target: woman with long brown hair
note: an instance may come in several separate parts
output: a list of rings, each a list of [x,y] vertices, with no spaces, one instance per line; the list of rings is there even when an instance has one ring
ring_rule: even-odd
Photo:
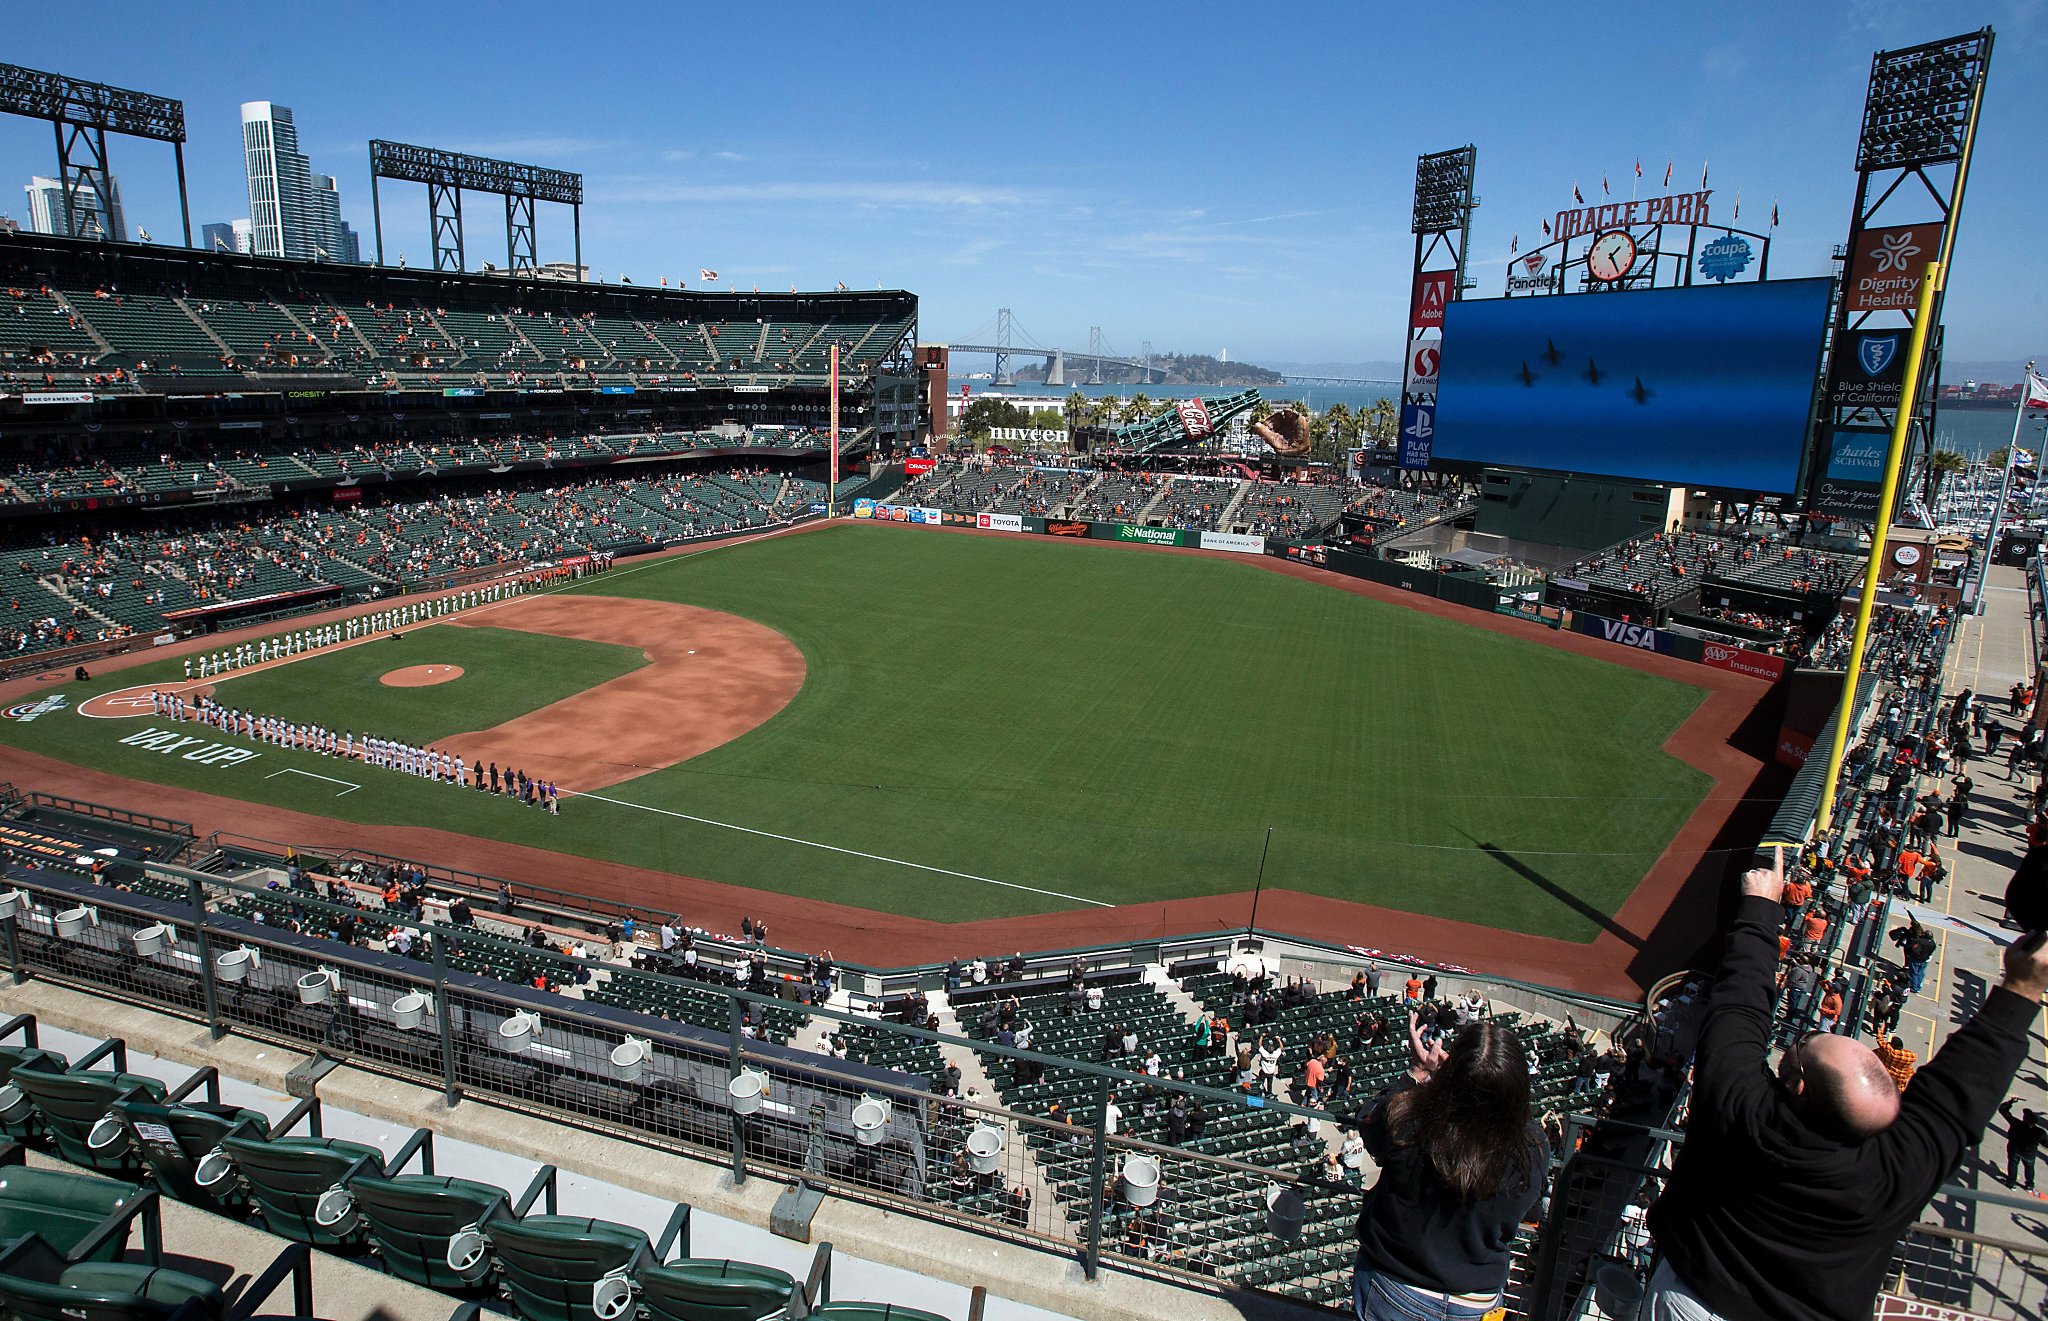
[[[1527,1055],[1513,1032],[1489,1019],[1459,1029],[1448,1048],[1426,1035],[1411,1012],[1409,1034],[1412,1067],[1370,1106],[1360,1122],[1360,1136],[1381,1169],[1359,1215],[1354,1304],[1360,1321],[1479,1321],[1499,1306],[1510,1263],[1509,1244],[1541,1192],[1549,1153],[1531,1112]]]

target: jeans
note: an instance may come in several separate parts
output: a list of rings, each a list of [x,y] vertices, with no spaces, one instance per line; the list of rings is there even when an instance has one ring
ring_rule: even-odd
[[[1929,961],[1921,960],[1908,963],[1908,970],[1910,978],[1910,990],[1915,993],[1922,991]]]
[[[2008,1143],[2006,1181],[2009,1187],[2032,1190],[2035,1184],[2034,1173],[2037,1152],[2032,1150],[2016,1150]]]
[[[1371,1269],[1361,1262],[1356,1268],[1354,1282],[1354,1310],[1359,1321],[1479,1321],[1497,1308],[1498,1303],[1483,1307],[1434,1296]]]
[[[1661,1260],[1647,1285],[1640,1321],[1720,1321],[1719,1315],[1689,1290],[1667,1263]]]

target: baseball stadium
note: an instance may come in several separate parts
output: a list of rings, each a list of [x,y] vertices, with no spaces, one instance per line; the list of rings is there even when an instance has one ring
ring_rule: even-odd
[[[925,337],[910,290],[751,293],[596,282],[583,264],[579,174],[374,140],[375,177],[429,186],[435,265],[345,261],[105,238],[107,133],[184,146],[179,101],[0,65],[0,110],[57,124],[66,234],[7,233],[0,252],[0,909],[0,1165],[0,1313],[54,1319],[516,1315],[524,1321],[1365,1316],[1365,1222],[1397,1156],[1367,1142],[1387,1093],[1478,1024],[1512,1046],[1544,1157],[1496,1249],[1506,1275],[1471,1315],[1633,1319],[1664,1261],[1646,1223],[1694,1124],[1695,1064],[1744,870],[1775,849],[1785,913],[1768,1033],[1780,1046],[1834,1034],[1931,1058],[1953,1027],[1943,976],[1986,978],[2037,780],[2041,559],[1929,505],[1941,295],[1992,50],[1990,29],[1875,56],[1852,216],[1832,277],[1768,278],[1771,238],[1687,192],[1563,209],[1495,291],[1467,276],[1478,152],[1466,146],[1418,158],[1403,352],[1377,433],[1255,390],[1177,401],[1012,449],[951,407],[964,348]],[[1878,1315],[2040,1316],[2039,1216],[1984,1163],[1942,1180],[1931,1207],[1888,1231]],[[509,267],[466,270],[460,192],[505,201]],[[534,262],[534,203],[577,211],[568,275]],[[2008,778],[1941,792],[2010,735]],[[1873,284],[1870,262],[1910,241],[1929,263]],[[1887,185],[1936,169],[1928,215]]]

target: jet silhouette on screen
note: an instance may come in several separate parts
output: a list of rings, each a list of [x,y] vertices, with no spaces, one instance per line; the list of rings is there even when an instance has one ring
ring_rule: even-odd
[[[1628,393],[1630,398],[1639,405],[1646,404],[1650,398],[1654,396],[1655,392],[1645,387],[1639,375],[1635,377],[1633,388]]]
[[[1519,378],[1525,387],[1533,387],[1537,378],[1536,374],[1530,368],[1526,360],[1524,360],[1519,373]]]
[[[1589,355],[1587,367],[1583,374],[1590,383],[1597,387],[1607,373],[1602,372],[1597,366],[1593,358]]]

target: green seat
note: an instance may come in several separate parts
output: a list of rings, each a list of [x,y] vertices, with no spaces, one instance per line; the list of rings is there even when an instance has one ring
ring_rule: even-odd
[[[646,1234],[639,1229],[598,1220],[544,1215],[497,1223],[488,1230],[491,1252],[500,1272],[500,1282],[515,1313],[529,1321],[598,1321],[592,1296],[595,1286],[608,1275],[633,1273],[654,1264],[652,1246]]]
[[[808,1315],[814,1318],[827,1317],[847,1321],[949,1321],[949,1319],[923,1310],[892,1304],[868,1302],[834,1302],[812,1309]]]
[[[369,1241],[391,1275],[433,1289],[456,1293],[484,1286],[491,1264],[487,1253],[471,1267],[459,1270],[448,1263],[449,1241],[453,1236],[480,1224],[509,1199],[503,1190],[488,1184],[443,1176],[358,1174],[347,1185],[365,1225]]]
[[[53,1073],[63,1073],[69,1069],[69,1062],[64,1056],[32,1046],[0,1046],[0,1131],[19,1142],[40,1133],[40,1119],[30,1098],[11,1082],[14,1068],[26,1066]]]
[[[282,1138],[267,1140],[237,1135],[223,1138],[219,1146],[231,1159],[266,1228],[290,1240],[324,1248],[346,1250],[360,1247],[364,1240],[363,1224],[353,1208],[330,1223],[322,1224],[316,1210],[325,1194],[343,1185],[352,1172],[384,1173],[382,1153],[369,1145],[328,1138]]]
[[[141,1192],[137,1185],[80,1173],[15,1166],[0,1167],[0,1242],[9,1242],[26,1235],[37,1234],[59,1254],[68,1254],[110,1216],[126,1208]],[[126,1226],[93,1254],[93,1260],[115,1261],[129,1240]]]
[[[133,1097],[161,1103],[166,1093],[165,1085],[157,1079],[141,1075],[112,1072],[58,1072],[25,1065],[14,1068],[10,1081],[32,1100],[41,1121],[55,1143],[58,1155],[70,1163],[105,1172],[131,1176],[142,1173],[142,1163],[118,1125],[99,1126],[117,1101]]]
[[[91,1262],[63,1267],[44,1278],[0,1273],[0,1305],[14,1321],[151,1321],[168,1316],[191,1303],[198,1309],[187,1317],[218,1318],[225,1314],[226,1299],[218,1286],[201,1277],[147,1265]]]
[[[203,1185],[200,1167],[232,1131],[263,1139],[269,1135],[269,1121],[261,1112],[212,1103],[159,1104],[145,1101],[123,1101],[112,1107],[126,1129],[131,1147],[138,1154],[160,1191],[180,1202],[208,1209],[242,1211],[249,1205],[245,1188],[233,1178],[217,1178]]]
[[[653,1321],[765,1321],[785,1317],[798,1293],[797,1281],[785,1271],[749,1263],[717,1259],[683,1259],[643,1270],[639,1273],[640,1301]]]

